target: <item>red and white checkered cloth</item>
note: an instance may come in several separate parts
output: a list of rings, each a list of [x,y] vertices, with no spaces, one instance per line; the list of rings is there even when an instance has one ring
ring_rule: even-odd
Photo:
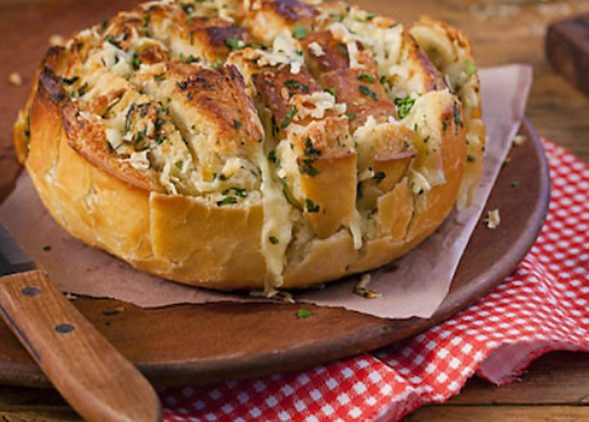
[[[551,171],[552,189],[549,215],[539,238],[517,270],[489,295],[451,319],[416,336],[373,353],[295,373],[245,381],[221,383],[204,387],[171,388],[160,391],[166,421],[331,421],[372,420],[395,421],[428,402],[442,402],[458,392],[470,376],[476,374],[498,384],[510,382],[527,367],[532,360],[544,353],[555,350],[589,351],[589,168],[570,153],[552,143],[544,141]]]

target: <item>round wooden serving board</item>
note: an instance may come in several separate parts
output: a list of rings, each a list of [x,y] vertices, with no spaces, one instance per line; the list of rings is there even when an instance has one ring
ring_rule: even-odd
[[[459,267],[448,296],[431,319],[386,320],[336,308],[322,308],[305,304],[304,308],[312,311],[312,317],[301,319],[296,314],[302,305],[256,304],[233,304],[182,305],[146,310],[112,300],[78,298],[73,303],[100,331],[156,385],[195,384],[257,376],[303,368],[370,351],[420,332],[448,318],[486,294],[515,269],[533,244],[543,224],[549,202],[549,174],[541,142],[527,120],[519,131],[529,140],[521,146],[512,148],[509,163],[503,167],[486,209],[500,208],[502,220],[497,230],[488,230],[482,222],[477,227]],[[6,326],[0,324],[0,383],[43,387],[51,385]],[[14,176],[2,171],[0,177],[6,186],[11,183],[5,178]]]

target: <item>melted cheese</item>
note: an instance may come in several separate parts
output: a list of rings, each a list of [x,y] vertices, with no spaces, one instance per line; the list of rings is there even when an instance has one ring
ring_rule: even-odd
[[[259,58],[257,63],[262,66],[270,65],[271,66],[282,64],[290,65],[292,74],[298,74],[304,65],[304,59],[302,54],[303,53],[296,49],[293,41],[283,36],[278,36],[274,39],[272,51],[257,50]]]
[[[323,119],[328,111],[334,111],[338,116],[346,112],[346,104],[340,103],[336,103],[336,100],[334,96],[327,92],[315,92],[315,93],[303,95],[301,94],[297,94],[291,98],[291,103],[298,109],[297,113],[293,118],[293,120],[298,121],[310,116],[316,119]]]
[[[283,282],[283,270],[285,266],[286,249],[292,238],[292,220],[290,216],[291,206],[287,201],[282,190],[280,183],[274,178],[270,167],[271,165],[262,153],[258,158],[258,163],[262,172],[262,186],[264,218],[261,241],[261,250],[266,262],[267,272],[265,283],[265,293],[269,294],[275,288],[282,286]]]

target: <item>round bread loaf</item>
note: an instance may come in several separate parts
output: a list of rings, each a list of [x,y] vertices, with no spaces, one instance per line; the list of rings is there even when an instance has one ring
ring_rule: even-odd
[[[30,100],[15,124],[16,149],[49,212],[64,229],[90,246],[103,249],[139,269],[178,282],[222,290],[263,289],[268,294],[280,288],[300,288],[380,267],[409,251],[435,231],[456,203],[462,209],[472,201],[481,175],[485,137],[481,116],[477,74],[467,38],[455,29],[427,18],[408,30],[396,21],[341,3],[306,3],[295,0],[188,0],[148,2],[76,34],[62,46],[51,48],[39,68]]]

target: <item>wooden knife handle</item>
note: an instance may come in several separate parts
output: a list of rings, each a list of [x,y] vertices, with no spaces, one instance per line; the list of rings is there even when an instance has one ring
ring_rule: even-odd
[[[91,421],[102,421],[151,422],[161,420],[161,406],[153,388],[134,366],[119,353],[78,311],[48,279],[40,269],[7,276],[0,279],[0,314],[66,401],[85,419]]]

